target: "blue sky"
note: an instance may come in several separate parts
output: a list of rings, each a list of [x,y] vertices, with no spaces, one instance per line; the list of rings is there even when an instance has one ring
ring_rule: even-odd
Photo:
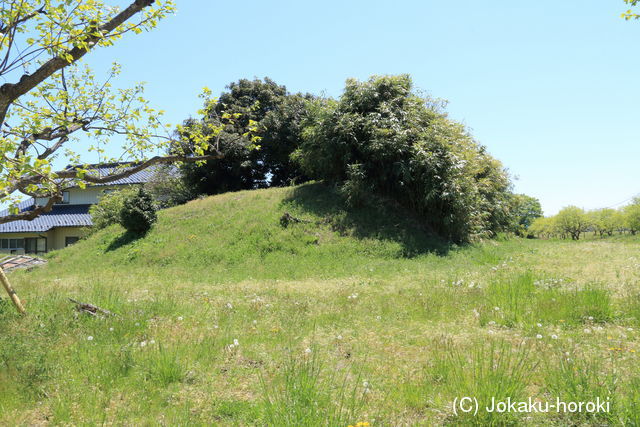
[[[153,32],[127,37],[115,46],[91,53],[87,62],[99,71],[115,60],[123,64],[122,87],[138,81],[147,81],[147,96],[155,107],[166,110],[167,122],[177,124],[200,108],[199,92],[206,85],[218,94],[227,84],[238,79],[268,76],[291,90],[339,97],[347,77],[365,79],[374,74],[410,73],[417,87],[433,96],[448,99],[450,116],[466,124],[478,140],[516,176],[515,190],[540,198],[546,214],[553,214],[563,206],[574,204],[589,209],[615,205],[640,192],[640,86],[637,81],[640,68],[640,21],[628,22],[619,17],[625,6],[622,0],[506,1],[325,1],[321,2],[275,1],[215,2],[208,0],[177,0],[178,13],[161,22]]]

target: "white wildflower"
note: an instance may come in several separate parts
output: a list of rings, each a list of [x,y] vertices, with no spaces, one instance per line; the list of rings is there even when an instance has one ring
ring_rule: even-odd
[[[540,334],[537,334],[536,337],[537,339],[541,339],[544,337]]]
[[[89,341],[91,341],[95,338],[92,336],[88,336],[87,339]]]

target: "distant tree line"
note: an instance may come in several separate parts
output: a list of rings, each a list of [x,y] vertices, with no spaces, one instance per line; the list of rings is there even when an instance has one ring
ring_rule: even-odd
[[[640,231],[640,198],[634,198],[630,204],[618,209],[607,208],[588,211],[574,206],[565,207],[554,216],[536,218],[528,229],[529,233],[540,238],[563,238],[577,240],[586,233],[591,232],[602,237],[626,233],[634,235]]]
[[[513,194],[511,180],[503,165],[486,151],[485,147],[477,142],[465,127],[446,116],[444,101],[427,97],[416,92],[409,75],[375,76],[366,81],[348,79],[343,94],[337,99],[290,92],[270,79],[241,80],[230,84],[217,100],[206,100],[199,117],[188,118],[177,130],[186,149],[208,136],[211,149],[222,153],[223,157],[198,164],[182,165],[180,183],[168,178],[154,183],[156,193],[164,194],[165,205],[180,203],[202,194],[210,195],[229,191],[291,185],[311,180],[319,180],[336,187],[349,205],[358,205],[385,200],[403,206],[423,221],[425,226],[450,241],[461,243],[507,231],[524,234],[536,217],[542,215],[539,202],[529,196]]]

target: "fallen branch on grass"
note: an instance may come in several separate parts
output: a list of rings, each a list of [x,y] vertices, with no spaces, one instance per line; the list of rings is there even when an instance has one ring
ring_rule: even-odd
[[[286,212],[281,216],[280,221],[280,223],[282,227],[287,228],[290,223],[310,223],[311,221],[306,220],[295,217],[291,215],[287,212]]]
[[[92,304],[82,303],[73,299],[74,298],[68,298],[72,303],[76,304],[76,309],[79,311],[95,316],[99,314],[103,314],[107,316],[116,316],[116,314],[109,311],[101,308]]]

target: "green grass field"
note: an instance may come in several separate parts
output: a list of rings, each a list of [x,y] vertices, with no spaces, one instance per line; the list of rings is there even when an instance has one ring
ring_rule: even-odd
[[[30,313],[21,319],[5,297],[0,303],[0,424],[233,425],[306,426],[476,424],[575,425],[640,424],[640,238],[628,236],[578,241],[499,239],[468,247],[450,247],[435,239],[400,211],[381,207],[346,211],[333,192],[317,183],[298,187],[231,193],[192,202],[160,213],[158,223],[146,237],[135,240],[115,225],[50,256],[47,267],[8,275]],[[550,401],[610,401],[610,411],[605,413],[497,414],[481,410],[493,397]],[[94,317],[75,311],[68,296],[118,313],[117,317]],[[455,397],[475,397],[482,407],[476,416],[452,410]],[[305,221],[282,227],[279,221],[284,211]]]

